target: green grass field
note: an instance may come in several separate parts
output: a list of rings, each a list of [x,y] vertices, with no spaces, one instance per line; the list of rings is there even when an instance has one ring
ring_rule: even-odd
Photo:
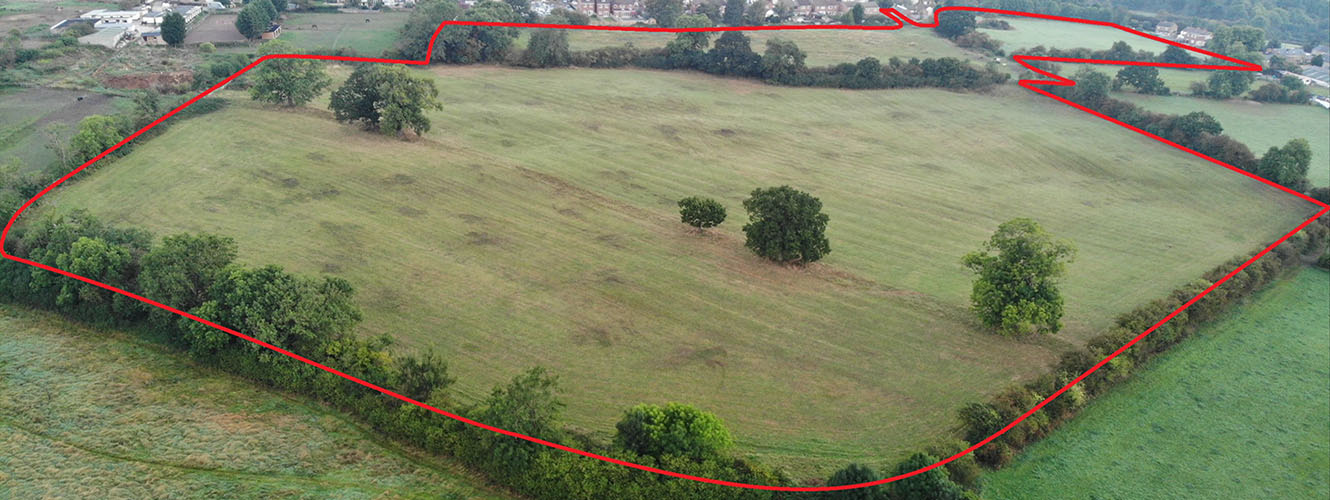
[[[183,361],[183,357],[121,333],[76,326],[51,314],[0,305],[0,496],[7,498],[446,498],[502,498],[499,494],[473,486],[478,480],[436,459],[394,447],[343,418],[338,411],[298,399],[256,389],[252,383]]]
[[[875,57],[885,63],[892,57],[907,59],[912,57],[925,58],[952,57],[976,59],[982,58],[958,47],[927,29],[906,28],[894,31],[816,30],[768,31],[756,31],[744,32],[750,37],[753,50],[762,54],[767,40],[776,38],[794,41],[807,55],[806,63],[810,66],[830,65],[848,62],[852,63],[869,56]],[[569,30],[569,44],[573,51],[624,45],[628,43],[640,48],[654,48],[663,47],[678,35],[667,33],[645,33],[606,31]],[[523,29],[516,46],[524,47],[532,29]]]
[[[1040,45],[1051,48],[1069,49],[1076,48],[1087,48],[1095,50],[1108,50],[1116,41],[1125,41],[1135,50],[1147,50],[1157,54],[1161,53],[1169,45],[1114,28],[1087,25],[1076,23],[1023,18],[1008,16],[996,17],[1007,21],[1013,29],[1003,30],[980,28],[979,31],[987,34],[991,37],[1004,43],[1004,47],[1009,53],[1018,49],[1034,47]]]
[[[1330,330],[1326,304],[1330,291],[1330,273],[1308,268],[1293,278],[1278,283],[1223,319],[1158,359],[1131,381],[1091,404],[1076,419],[1024,452],[1013,465],[987,476],[984,497],[992,499],[1189,498],[1324,498],[1330,491]]]
[[[362,56],[377,57],[385,50],[391,48],[398,39],[400,30],[405,23],[410,12],[385,12],[368,14],[330,13],[293,13],[286,16],[280,38],[290,43],[297,48],[306,50],[350,47]]]
[[[108,114],[131,105],[128,100],[91,92],[40,88],[23,89],[0,89],[0,162],[9,162],[13,157],[23,162],[25,170],[32,171],[44,168],[58,157],[46,145],[51,141],[46,132],[47,128],[53,125],[63,127],[57,135],[60,141],[66,141],[76,132],[78,124],[84,117],[94,114]]]
[[[1161,97],[1127,93],[1116,96],[1137,104],[1151,111],[1173,114],[1184,114],[1196,111],[1203,111],[1212,115],[1223,125],[1226,133],[1248,145],[1254,154],[1263,155],[1271,146],[1282,146],[1295,137],[1308,139],[1313,152],[1312,165],[1307,177],[1317,186],[1330,185],[1330,112],[1323,108],[1307,105],[1266,104],[1245,100],[1218,100],[1175,96]]]
[[[1114,316],[1182,285],[1215,265],[1273,239],[1310,213],[1309,206],[1244,178],[1020,90],[978,95],[929,90],[851,91],[777,87],[686,73],[625,70],[525,70],[488,67],[435,67],[445,107],[424,140],[405,142],[334,123],[323,105],[287,112],[241,100],[227,110],[179,124],[112,165],[55,194],[44,210],[86,207],[119,223],[143,225],[157,232],[208,231],[237,237],[245,262],[283,264],[296,271],[343,275],[358,288],[368,334],[389,333],[409,347],[439,349],[451,360],[463,399],[482,397],[495,384],[534,364],[547,365],[563,377],[571,423],[607,435],[624,408],[643,402],[684,401],[717,413],[734,429],[742,450],[814,477],[851,459],[885,465],[951,431],[956,407],[1043,372],[1059,352],[1103,330]],[[1023,341],[1004,340],[976,329],[967,305],[971,278],[958,261],[988,238],[1000,221],[1031,215],[1081,249],[1066,281],[1067,327],[1059,336]],[[743,248],[741,200],[755,187],[784,184],[808,190],[824,201],[833,253],[805,270],[761,262]],[[691,195],[716,196],[731,210],[727,223],[703,236],[679,224],[675,200]]]

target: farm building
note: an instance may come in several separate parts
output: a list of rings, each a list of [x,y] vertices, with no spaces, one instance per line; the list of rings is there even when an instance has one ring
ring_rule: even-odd
[[[152,31],[150,32],[146,32],[141,35],[141,41],[147,45],[166,45],[166,42],[162,38],[160,31]]]
[[[276,38],[280,35],[281,29],[281,25],[274,24],[269,27],[270,28],[261,35],[261,39],[266,40],[271,40]]]
[[[1166,22],[1161,22],[1156,25],[1155,31],[1159,36],[1172,39],[1177,35],[1179,27],[1176,23],[1164,21]]]
[[[114,49],[122,46],[126,43],[130,37],[129,28],[124,26],[115,26],[102,29],[96,32],[79,38],[78,41],[83,44],[98,45]]]
[[[1189,27],[1182,30],[1179,34],[1180,41],[1196,47],[1204,47],[1213,37],[1213,33],[1203,28],[1195,27]]]

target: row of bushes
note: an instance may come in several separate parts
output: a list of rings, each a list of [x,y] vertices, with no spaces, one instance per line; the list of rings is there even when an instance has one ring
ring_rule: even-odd
[[[1072,417],[1091,399],[1105,393],[1155,357],[1197,331],[1199,326],[1217,317],[1232,306],[1281,276],[1288,270],[1302,265],[1303,257],[1322,255],[1330,244],[1330,217],[1323,217],[1246,268],[1054,400],[1020,424],[975,452],[976,458],[988,467],[999,468],[1008,464],[1020,449],[1045,436]],[[1074,379],[1247,260],[1240,256],[1223,264],[1165,297],[1151,302],[1118,317],[1109,331],[1090,340],[1084,348],[1064,353],[1052,371],[1029,383],[1010,388],[984,403],[972,403],[959,411],[965,440],[974,443],[986,438]]]

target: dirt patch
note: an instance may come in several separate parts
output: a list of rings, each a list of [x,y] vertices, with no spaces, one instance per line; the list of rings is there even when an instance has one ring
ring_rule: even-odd
[[[718,346],[706,347],[708,348],[680,347],[665,360],[666,365],[673,368],[679,368],[691,365],[698,364],[710,368],[725,368],[728,353],[725,348]]]
[[[714,131],[717,135],[724,137],[732,137],[737,135],[737,131],[727,128],[724,128]]]
[[[413,207],[405,206],[400,206],[397,210],[399,214],[409,217],[415,218],[424,215],[425,211]]]
[[[394,185],[409,185],[415,183],[415,178],[407,174],[397,173],[383,180],[383,184]]]
[[[124,89],[145,89],[178,88],[191,85],[193,81],[193,71],[175,71],[173,72],[149,73],[111,76],[103,78],[102,82],[106,87]]]
[[[466,244],[474,246],[493,246],[502,245],[503,241],[501,237],[494,236],[486,232],[471,231],[466,234],[467,239]]]
[[[236,15],[230,14],[212,14],[188,31],[185,42],[189,45],[195,45],[206,42],[215,44],[222,43],[231,43],[242,44],[248,42],[235,27]]]
[[[471,224],[477,224],[482,223],[486,220],[483,217],[471,214],[462,213],[455,216],[466,223]]]

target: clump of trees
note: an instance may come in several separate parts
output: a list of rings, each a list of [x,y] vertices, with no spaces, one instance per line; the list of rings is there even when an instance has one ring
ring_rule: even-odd
[[[422,134],[430,129],[430,120],[423,114],[427,110],[443,109],[437,99],[438,91],[433,80],[411,75],[402,66],[362,65],[357,67],[342,86],[332,93],[330,107],[338,121],[357,123],[368,129],[399,135],[408,129],[417,134]]]
[[[252,78],[250,92],[252,98],[259,101],[282,105],[287,107],[302,106],[321,94],[331,83],[331,79],[324,70],[323,63],[318,60],[279,58],[266,61],[259,66]],[[294,47],[285,41],[273,40],[262,45],[259,49],[259,56],[297,53]]]
[[[682,199],[678,203],[680,210],[681,221],[699,230],[715,227],[723,222],[726,217],[726,210],[722,204],[715,199],[698,197],[694,196]]]
[[[396,48],[402,57],[417,60],[423,60],[429,51],[432,37],[443,21],[455,19],[459,13],[460,8],[457,2],[446,0],[423,0],[417,4],[402,29]],[[431,56],[431,62],[441,62],[447,60],[441,49]]]
[[[436,61],[440,56],[443,62],[459,64],[466,64],[504,61],[518,33],[516,28],[496,26],[477,26],[451,25],[444,28],[438,38],[441,50],[435,50]],[[493,0],[485,0],[461,13],[459,20],[483,22],[518,22],[519,16],[508,4]]]
[[[1062,326],[1063,300],[1055,280],[1065,274],[1065,264],[1073,258],[1075,250],[1069,242],[1055,240],[1032,219],[1018,218],[1002,224],[981,251],[968,254],[961,260],[963,264],[978,275],[973,286],[971,298],[973,308],[984,325],[995,329],[1003,335],[1023,335],[1035,333],[1057,333]]]
[[[1311,93],[1301,79],[1295,76],[1289,75],[1282,77],[1278,83],[1268,83],[1253,91],[1249,95],[1250,99],[1261,102],[1300,104],[1306,103],[1311,98]]]
[[[746,237],[745,246],[760,256],[777,262],[795,264],[806,264],[819,260],[831,251],[825,232],[829,217],[821,212],[822,206],[820,200],[805,192],[786,186],[769,188],[757,188],[743,203],[750,221],[742,227]]]
[[[1261,158],[1252,172],[1260,176],[1296,191],[1306,191],[1310,186],[1306,176],[1310,166],[1312,153],[1307,140],[1299,138],[1290,141],[1282,147],[1271,147]]]

